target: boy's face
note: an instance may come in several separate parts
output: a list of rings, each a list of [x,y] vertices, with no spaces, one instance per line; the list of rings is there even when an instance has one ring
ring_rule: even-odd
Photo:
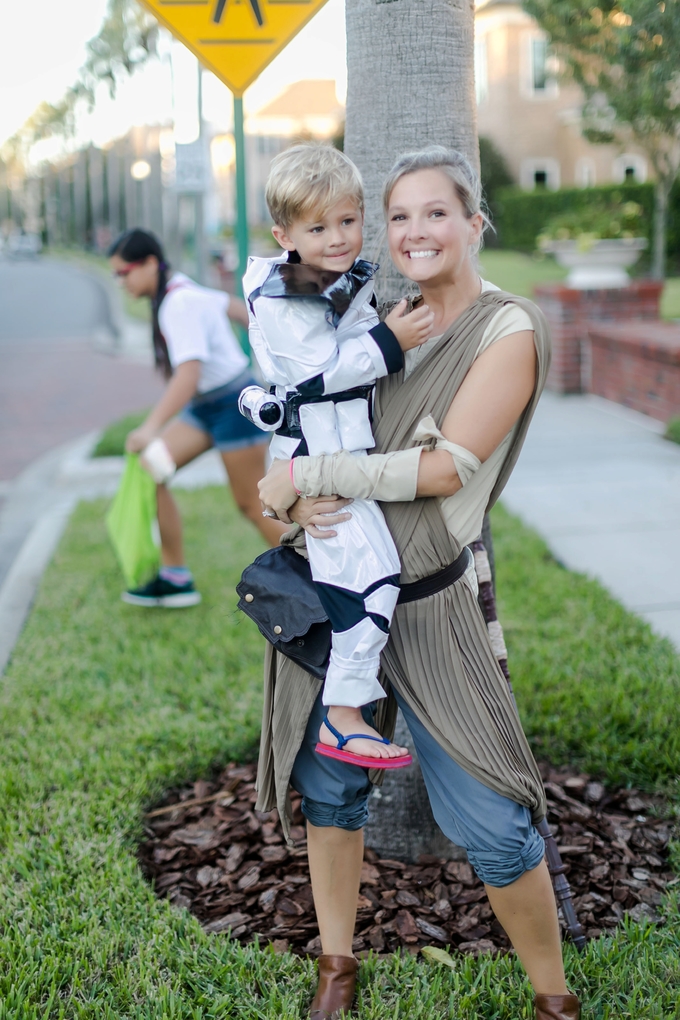
[[[343,273],[350,269],[360,254],[363,242],[363,216],[356,202],[349,197],[339,201],[317,220],[298,219],[287,228],[276,225],[272,228],[272,232],[280,246],[289,251],[297,250],[303,263],[320,269]]]

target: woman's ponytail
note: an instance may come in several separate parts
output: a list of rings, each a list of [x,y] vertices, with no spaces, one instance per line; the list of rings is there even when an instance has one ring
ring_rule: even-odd
[[[108,252],[108,257],[117,256],[127,262],[139,262],[152,255],[157,258],[159,271],[156,295],[151,299],[152,315],[152,334],[155,362],[156,366],[168,380],[172,375],[172,367],[166,342],[159,325],[159,309],[167,291],[168,273],[169,267],[159,240],[150,232],[137,228],[132,228],[122,233],[111,245]]]

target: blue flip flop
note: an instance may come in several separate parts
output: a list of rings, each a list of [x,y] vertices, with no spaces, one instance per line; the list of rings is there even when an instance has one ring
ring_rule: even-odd
[[[318,753],[336,760],[366,768],[383,769],[391,769],[404,767],[412,764],[414,758],[409,754],[391,758],[375,758],[354,753],[343,749],[348,742],[353,739],[367,739],[388,745],[392,742],[388,739],[360,733],[343,736],[329,721],[327,715],[322,722],[331,732],[337,740],[337,746],[335,747],[318,742],[315,749]]]

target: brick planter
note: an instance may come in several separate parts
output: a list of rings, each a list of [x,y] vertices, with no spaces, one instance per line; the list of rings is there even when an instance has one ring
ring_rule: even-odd
[[[590,329],[591,363],[590,391],[596,394],[644,413],[664,422],[680,414],[680,326],[664,322],[644,323],[635,323],[600,326],[594,323]]]
[[[633,280],[628,287],[593,290],[574,290],[559,284],[540,285],[535,288],[535,300],[546,316],[551,330],[553,345],[553,358],[547,382],[548,388],[563,393],[579,393],[587,389],[588,367],[588,335],[594,323],[614,323],[635,320],[658,320],[660,299],[663,286],[662,282],[649,280]]]

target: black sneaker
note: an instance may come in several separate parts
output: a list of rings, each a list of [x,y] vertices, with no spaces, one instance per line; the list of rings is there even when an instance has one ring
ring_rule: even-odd
[[[146,584],[135,589],[124,592],[121,597],[124,602],[134,605],[149,607],[182,608],[192,606],[201,602],[201,594],[195,590],[193,580],[183,585],[177,585],[157,575],[154,579]]]

